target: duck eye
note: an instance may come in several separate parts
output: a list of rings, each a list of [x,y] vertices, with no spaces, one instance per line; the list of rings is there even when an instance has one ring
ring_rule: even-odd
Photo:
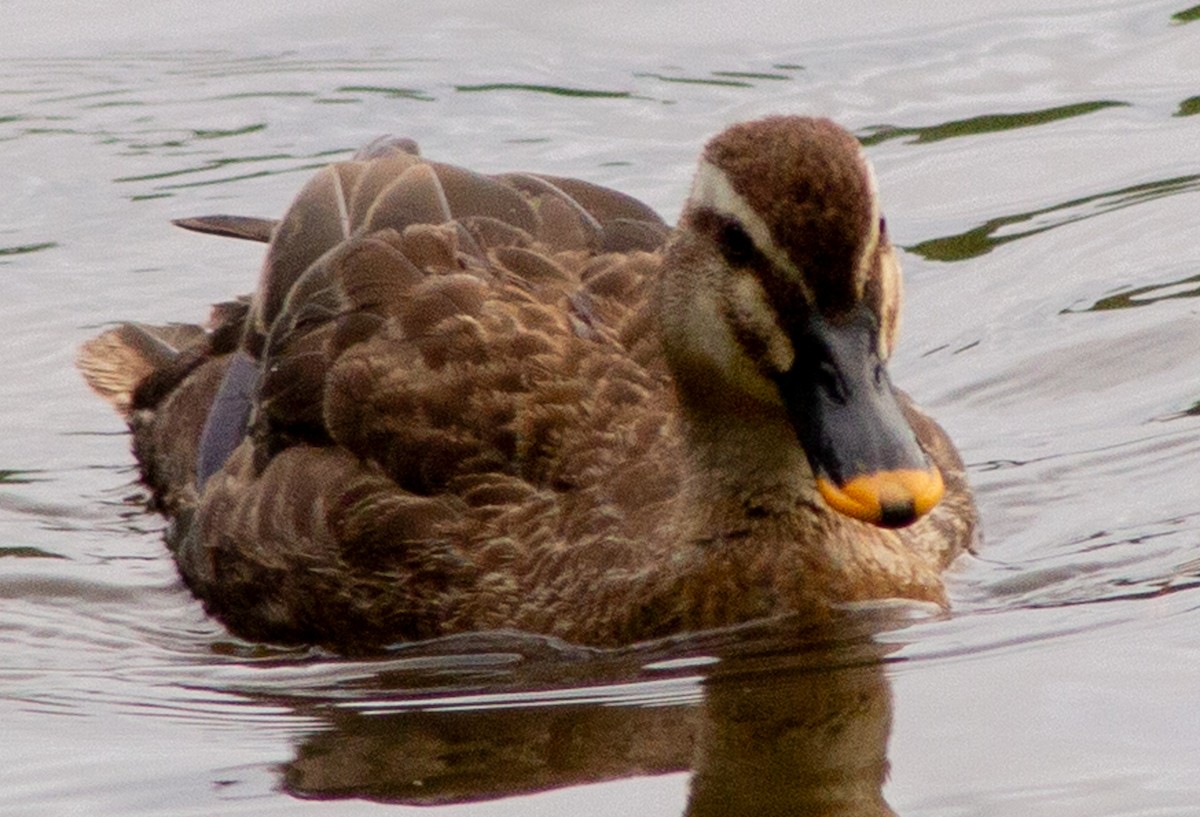
[[[835,365],[830,360],[822,359],[817,365],[815,371],[815,380],[820,391],[836,404],[844,405],[847,399],[845,389],[840,375]]]
[[[727,263],[733,266],[747,266],[757,255],[757,250],[753,241],[741,225],[731,219],[723,224],[718,235],[718,246]]]

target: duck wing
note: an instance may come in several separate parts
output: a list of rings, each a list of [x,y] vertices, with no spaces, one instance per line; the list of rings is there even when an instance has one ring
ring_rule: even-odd
[[[226,308],[179,345],[164,345],[157,330],[121,326],[85,346],[79,361],[86,378],[128,414],[143,472],[172,521],[171,544],[188,584],[234,629],[253,638],[324,643],[346,650],[484,626],[520,626],[554,633],[554,608],[532,594],[570,596],[566,588],[533,575],[559,559],[592,560],[598,567],[627,562],[638,534],[656,523],[677,489],[678,444],[670,429],[673,399],[647,308],[668,227],[648,208],[623,194],[583,182],[528,174],[483,175],[387,146],[318,172],[279,221],[206,216],[183,224],[223,235],[270,240],[257,291],[237,309]]]

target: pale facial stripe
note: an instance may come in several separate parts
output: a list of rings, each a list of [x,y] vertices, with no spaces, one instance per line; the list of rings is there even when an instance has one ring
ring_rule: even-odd
[[[903,297],[902,282],[898,260],[893,251],[889,250],[880,256],[879,283],[880,298],[879,311],[880,328],[878,340],[878,349],[881,359],[888,360],[892,353],[898,336]]]
[[[878,192],[877,181],[873,166],[867,158],[860,153],[865,175],[868,183],[869,197],[871,205],[871,217],[869,223],[870,234],[863,246],[863,250],[855,266],[855,286],[857,296],[861,298],[867,276],[871,273],[872,262],[878,248],[880,236],[880,208],[878,200]]]
[[[888,360],[893,350],[898,329],[901,293],[898,261],[892,251],[888,251],[880,260],[879,270],[875,271],[872,264],[877,255],[881,238],[880,227],[881,215],[877,192],[877,180],[872,163],[863,155],[862,160],[868,182],[872,212],[870,224],[871,233],[856,266],[856,287],[860,297],[867,279],[873,272],[877,274],[880,295],[879,308],[880,329],[877,341],[878,352],[882,360]]]
[[[690,198],[693,206],[702,206],[737,221],[750,237],[758,249],[781,271],[787,274],[798,287],[809,303],[815,303],[812,291],[802,273],[783,249],[775,242],[770,228],[762,218],[733,187],[724,171],[708,161],[700,161]],[[869,190],[871,207],[870,232],[856,261],[854,287],[856,296],[861,299],[867,277],[871,274],[880,238],[879,226],[880,214],[875,173],[869,160],[862,156],[862,163]],[[885,303],[890,300],[891,293],[887,291],[893,282],[889,280],[883,282]]]
[[[701,161],[695,179],[690,198],[691,206],[706,208],[736,221],[753,241],[757,249],[773,263],[777,269],[788,275],[801,291],[808,303],[815,303],[812,292],[802,274],[783,249],[777,245],[767,224],[740,194],[735,191],[724,171],[707,161]]]

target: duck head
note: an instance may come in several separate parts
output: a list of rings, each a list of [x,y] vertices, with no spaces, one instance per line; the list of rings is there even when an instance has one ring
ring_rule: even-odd
[[[668,252],[660,297],[663,345],[687,418],[716,413],[707,406],[722,403],[728,423],[751,418],[773,418],[790,427],[812,473],[809,479],[829,507],[849,517],[887,527],[905,526],[934,508],[943,493],[942,477],[918,444],[888,374],[887,365],[897,334],[901,297],[900,268],[880,214],[873,172],[855,137],[828,120],[780,116],[737,124],[710,140],[702,155],[693,187]]]

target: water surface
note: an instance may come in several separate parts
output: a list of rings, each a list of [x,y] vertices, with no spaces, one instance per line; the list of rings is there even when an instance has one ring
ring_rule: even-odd
[[[1192,815],[1200,798],[1200,498],[1200,301],[1200,157],[1200,12],[1183,2],[1045,2],[844,4],[834,15],[817,3],[449,3],[248,4],[145,4],[7,4],[0,14],[7,41],[0,63],[0,308],[8,335],[0,380],[0,714],[5,726],[0,812],[18,814],[418,814],[475,815],[816,813],[823,762],[860,787],[843,813],[919,815]],[[829,115],[857,132],[875,163],[892,237],[906,249],[907,312],[893,376],[947,427],[966,457],[983,516],[984,545],[952,571],[953,615],[871,614],[833,635],[771,628],[598,655],[527,640],[465,641],[363,662],[239,642],[214,623],[181,585],[161,541],[162,521],[146,512],[122,426],[71,370],[76,345],[113,320],[197,321],[209,303],[251,288],[261,247],[179,233],[169,219],[217,211],[275,217],[313,169],[388,131],[416,137],[426,154],[486,171],[520,169],[579,176],[628,191],[675,217],[701,142],[730,121],[778,111]]]

